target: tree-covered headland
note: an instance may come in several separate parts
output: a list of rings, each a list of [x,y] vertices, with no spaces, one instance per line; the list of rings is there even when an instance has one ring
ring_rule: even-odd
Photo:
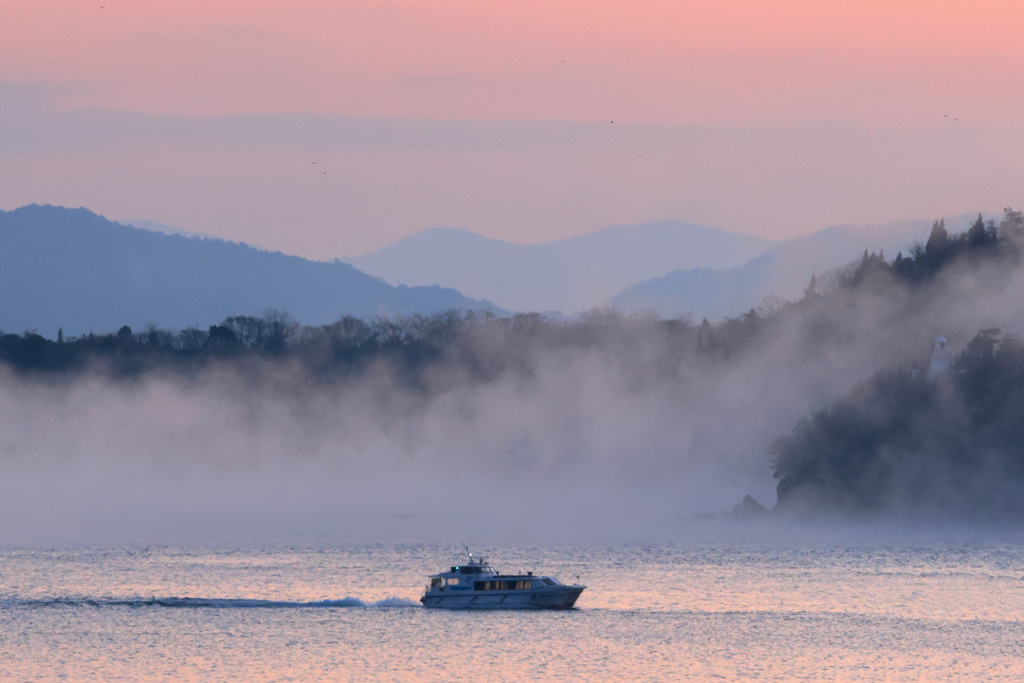
[[[779,500],[777,509],[808,513],[894,514],[916,518],[1019,519],[1024,515],[1024,348],[1011,333],[993,328],[980,330],[953,359],[948,368],[928,367],[934,360],[926,357],[902,367],[880,371],[826,408],[801,421],[790,435],[778,438],[770,447]],[[935,224],[926,244],[915,245],[908,257],[898,256],[891,264],[869,253],[842,275],[843,287],[890,287],[893,282],[917,288],[955,265],[973,273],[981,263],[992,262],[1005,266],[984,277],[1008,277],[1018,269],[1024,238],[1024,214],[1008,209],[1000,226],[984,222],[980,216],[966,232],[949,236],[942,221]]]

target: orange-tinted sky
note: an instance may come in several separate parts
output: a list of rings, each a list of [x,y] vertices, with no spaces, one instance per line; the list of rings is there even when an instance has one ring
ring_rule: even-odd
[[[82,204],[115,218],[146,218],[323,259],[360,252],[433,225],[454,225],[524,243],[569,236],[612,224],[657,219],[691,220],[742,232],[785,237],[841,222],[879,221],[1001,208],[1021,200],[1024,123],[1024,2],[754,0],[502,2],[361,1],[13,0],[0,5],[0,123],[17,142],[0,147],[0,207],[10,208],[29,201]],[[381,119],[410,128],[370,143],[347,136],[344,143],[293,139],[310,112],[342,126]],[[270,114],[278,124],[239,140],[223,133],[197,138],[179,128],[212,122],[244,129],[247,121],[230,117]],[[441,142],[422,133],[423,122],[454,123]],[[562,126],[557,139],[514,126],[533,122]],[[131,113],[146,116],[140,129],[126,135],[118,122]],[[330,167],[308,178],[312,160]]]

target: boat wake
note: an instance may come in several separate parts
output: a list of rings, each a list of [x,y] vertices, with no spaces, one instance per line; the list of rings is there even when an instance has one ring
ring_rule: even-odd
[[[143,608],[159,607],[167,608],[222,609],[288,609],[331,608],[396,608],[419,607],[419,603],[407,599],[394,597],[372,602],[368,602],[352,597],[333,600],[309,601],[310,602],[254,599],[177,597],[140,597],[124,598],[108,597],[100,598],[78,597],[56,597],[37,599],[0,599],[0,607],[44,608],[48,607]]]

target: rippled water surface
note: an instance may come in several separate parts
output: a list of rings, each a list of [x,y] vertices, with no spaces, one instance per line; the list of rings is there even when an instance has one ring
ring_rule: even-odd
[[[223,549],[164,547],[0,551],[0,680],[467,680],[471,679],[800,680],[945,681],[1024,680],[1024,542],[963,540],[885,543],[707,543],[636,547],[485,548],[493,565],[512,571],[532,569],[589,585],[574,610],[563,612],[458,612],[422,609],[417,601],[427,576],[461,560],[455,548],[431,546],[371,546]]]

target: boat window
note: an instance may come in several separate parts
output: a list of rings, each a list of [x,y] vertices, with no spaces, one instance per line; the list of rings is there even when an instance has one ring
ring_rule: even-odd
[[[445,586],[459,585],[460,581],[459,577],[446,577],[445,580]]]
[[[557,584],[551,579],[549,578],[543,578],[542,580],[546,585],[553,586]]]
[[[441,578],[436,577],[432,577],[434,578],[431,578],[430,587],[433,588],[439,587],[443,584]]]
[[[533,586],[533,579],[520,579],[518,580],[482,581],[474,581],[474,589],[478,591],[503,590],[530,590]]]

